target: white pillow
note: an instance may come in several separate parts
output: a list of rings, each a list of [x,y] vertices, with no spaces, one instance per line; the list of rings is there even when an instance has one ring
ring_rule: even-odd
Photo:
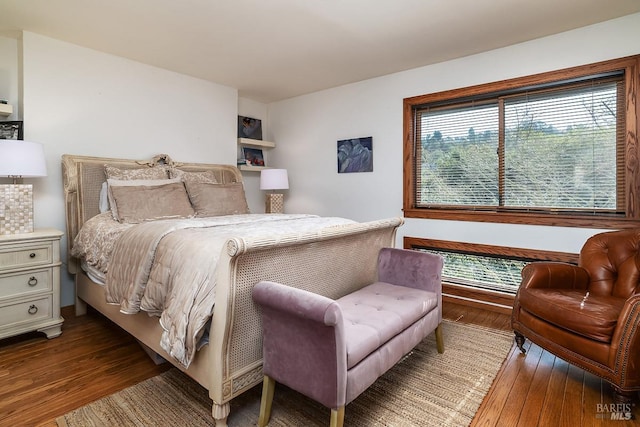
[[[110,208],[108,197],[108,186],[107,182],[103,182],[101,188],[99,199],[99,209],[100,213],[109,212]]]

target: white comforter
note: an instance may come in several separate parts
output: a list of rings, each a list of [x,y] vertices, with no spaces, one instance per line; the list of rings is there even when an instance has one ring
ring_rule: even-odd
[[[199,341],[212,314],[215,296],[215,270],[222,249],[226,241],[232,237],[255,238],[268,237],[294,233],[301,233],[354,222],[343,218],[323,217],[308,215],[265,215],[249,214],[197,219],[153,221],[122,229],[114,242],[106,270],[106,294],[109,303],[120,304],[122,313],[136,313],[141,310],[159,316],[163,330],[161,347],[187,368],[193,359]],[[74,254],[81,255],[85,251],[74,247]]]

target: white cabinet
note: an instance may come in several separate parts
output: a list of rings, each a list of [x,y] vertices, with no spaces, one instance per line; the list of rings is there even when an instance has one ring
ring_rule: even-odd
[[[53,229],[42,229],[29,233],[0,236],[0,339],[32,331],[44,332],[49,339],[61,335],[61,326],[64,320],[60,314],[60,239],[63,233]]]

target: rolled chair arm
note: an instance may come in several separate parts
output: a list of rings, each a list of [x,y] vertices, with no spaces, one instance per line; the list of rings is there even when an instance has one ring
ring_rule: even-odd
[[[442,257],[436,254],[414,250],[390,248],[384,248],[380,250],[378,261],[378,280],[395,285],[420,289],[437,293],[441,293],[441,275],[444,262]]]
[[[557,262],[534,262],[525,266],[521,272],[522,280],[520,288],[540,288],[571,289],[582,290],[587,289],[590,278],[588,272],[583,268],[572,264]]]
[[[277,378],[279,382],[294,388],[330,408],[335,408],[345,404],[346,377],[342,375],[334,376],[327,379],[326,372],[346,372],[347,356],[342,313],[338,304],[329,298],[300,289],[273,282],[263,281],[254,286],[252,297],[262,310],[264,374]]]
[[[622,310],[618,318],[618,324],[617,328],[620,328],[624,322],[633,322],[632,318],[640,316],[640,293],[636,293],[630,297],[626,300]]]
[[[619,371],[623,365],[627,368],[626,377],[626,387],[640,387],[640,293],[636,293],[626,300],[625,304],[619,316],[617,325],[612,338],[609,359],[609,365],[613,367],[619,367],[613,371]]]

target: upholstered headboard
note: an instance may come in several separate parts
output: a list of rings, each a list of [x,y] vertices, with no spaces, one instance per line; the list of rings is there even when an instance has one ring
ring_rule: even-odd
[[[167,154],[160,154],[149,160],[138,160],[92,157],[71,155],[65,154],[62,158],[62,170],[65,204],[68,250],[70,250],[76,235],[86,221],[99,213],[100,192],[102,187],[102,183],[106,181],[105,164],[122,169],[134,169],[157,166],[162,164],[189,172],[212,171],[215,175],[217,182],[222,183],[242,182],[242,175],[237,167],[230,165],[195,163],[186,163],[174,162]],[[70,258],[68,264],[69,272],[73,274],[77,272],[78,265],[76,260]]]

